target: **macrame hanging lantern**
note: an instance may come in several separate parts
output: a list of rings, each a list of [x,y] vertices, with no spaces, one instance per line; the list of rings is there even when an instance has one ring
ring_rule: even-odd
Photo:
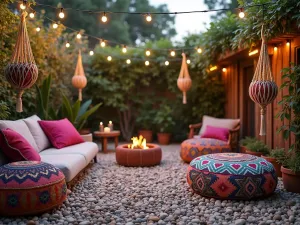
[[[23,112],[22,103],[22,97],[24,90],[31,87],[36,81],[38,77],[38,69],[35,63],[31,48],[26,26],[26,20],[27,12],[25,11],[21,14],[20,19],[21,19],[18,30],[18,35],[14,51],[9,64],[5,68],[5,76],[7,80],[13,87],[17,89],[18,93],[17,94],[17,101],[16,112]]]
[[[269,59],[268,50],[267,44],[264,35],[264,31],[262,26],[261,34],[262,42],[261,50],[254,76],[251,83],[249,87],[249,95],[252,100],[256,103],[260,105],[261,109],[261,115],[260,134],[261,136],[266,135],[266,120],[265,122],[266,106],[269,104],[276,98],[278,92],[278,88],[276,84],[273,80]]]
[[[192,81],[189,74],[187,65],[186,60],[186,56],[183,52],[182,55],[182,63],[180,73],[177,81],[177,85],[179,89],[183,92],[183,104],[186,104],[187,102],[186,92],[190,89],[192,85]]]
[[[78,97],[79,101],[82,101],[82,90],[87,84],[87,80],[84,71],[82,63],[82,60],[81,51],[79,50],[78,58],[76,67],[74,75],[72,78],[72,85],[79,90],[79,95]]]

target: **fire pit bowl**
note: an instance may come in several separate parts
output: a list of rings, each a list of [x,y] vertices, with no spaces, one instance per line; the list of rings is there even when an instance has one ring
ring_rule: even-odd
[[[162,157],[162,152],[161,147],[155,144],[147,144],[145,145],[149,148],[147,149],[134,149],[128,148],[128,144],[122,144],[124,145],[119,145],[116,149],[116,160],[119,165],[133,167],[143,167],[152,166],[160,164]]]

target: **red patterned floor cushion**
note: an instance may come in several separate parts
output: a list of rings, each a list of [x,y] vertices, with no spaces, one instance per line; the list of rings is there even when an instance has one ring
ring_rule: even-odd
[[[198,157],[191,162],[188,169],[187,178],[188,183],[194,192],[206,197],[210,197],[219,199],[242,200],[247,200],[255,198],[270,196],[276,188],[277,184],[277,178],[275,170],[272,164],[262,158],[247,154],[235,153],[220,153],[218,154],[211,154]]]
[[[207,138],[195,138],[193,139],[189,139],[182,142],[181,147],[180,155],[183,161],[189,163],[194,159],[202,155],[210,154],[215,153],[231,152],[231,148],[228,142],[223,141],[215,139]]]
[[[0,214],[4,216],[17,216],[38,214],[49,210],[60,205],[65,201],[67,194],[67,189],[63,173],[57,168],[50,164],[36,161],[21,161],[12,163],[0,167]]]

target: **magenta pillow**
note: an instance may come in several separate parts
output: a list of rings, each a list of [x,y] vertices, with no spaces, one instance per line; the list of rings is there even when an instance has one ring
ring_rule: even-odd
[[[41,161],[41,157],[40,156],[24,137],[15,131],[8,128],[6,129],[0,130],[0,148],[7,157],[8,158],[10,162],[23,161]]]
[[[38,122],[48,138],[54,147],[60,149],[69,146],[81,143],[85,142],[84,141],[83,139],[75,128],[67,118],[61,120],[45,121],[42,120]]]
[[[225,128],[216,127],[207,125],[205,130],[203,134],[202,133],[201,138],[209,138],[216,139],[224,141],[228,141],[229,135],[229,129]]]

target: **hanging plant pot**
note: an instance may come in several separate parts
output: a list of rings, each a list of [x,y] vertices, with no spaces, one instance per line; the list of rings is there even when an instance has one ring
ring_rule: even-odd
[[[284,187],[287,191],[296,193],[300,193],[300,172],[296,173],[289,169],[282,166],[281,168],[283,183]]]
[[[177,83],[178,88],[182,91],[183,95],[183,104],[186,104],[187,102],[186,92],[190,89],[192,85],[192,81],[189,75],[189,74],[186,61],[186,56],[183,52],[182,54],[182,63],[180,73],[178,78]]]
[[[277,162],[276,158],[273,157],[263,156],[264,155],[260,156],[269,162],[272,163],[272,164],[274,167],[276,171],[277,177],[282,177],[281,166],[282,166],[281,164]]]

